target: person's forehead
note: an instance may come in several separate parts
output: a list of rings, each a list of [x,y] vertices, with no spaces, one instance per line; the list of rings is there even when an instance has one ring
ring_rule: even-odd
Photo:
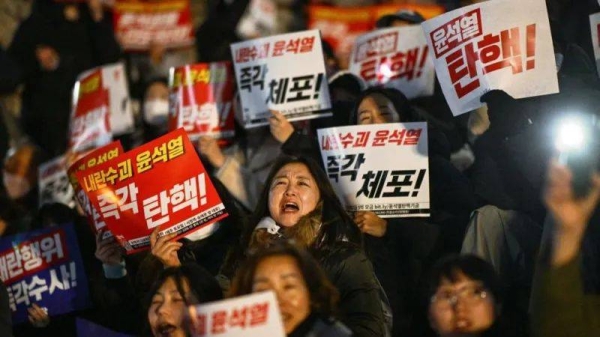
[[[310,171],[306,165],[302,163],[289,163],[280,168],[280,169],[276,175],[276,177],[278,177],[290,175],[300,175],[307,178],[313,178],[313,177]]]
[[[266,276],[278,278],[284,276],[289,276],[293,274],[297,275],[300,273],[298,265],[295,259],[288,255],[277,255],[265,258],[261,261],[259,263],[257,267],[257,271],[255,275],[255,279]]]

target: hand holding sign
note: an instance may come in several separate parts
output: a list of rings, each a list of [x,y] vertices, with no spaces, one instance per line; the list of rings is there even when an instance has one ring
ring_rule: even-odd
[[[270,129],[271,133],[276,140],[281,143],[285,143],[294,132],[294,128],[292,124],[288,120],[280,111],[270,110],[272,115],[269,120]]]
[[[48,326],[50,322],[50,318],[48,314],[47,309],[39,307],[35,302],[31,307],[27,309],[28,313],[28,318],[30,322],[34,327],[41,328]]]
[[[111,236],[103,239],[106,229],[102,229],[97,232],[96,237],[96,248],[95,257],[99,260],[104,264],[109,265],[117,265],[121,263],[123,259],[124,250],[115,239]]]
[[[387,228],[387,221],[383,219],[378,216],[374,212],[366,211],[360,211],[355,213],[354,218],[355,223],[363,233],[371,235],[375,237],[382,237],[386,234]]]
[[[152,233],[150,237],[151,251],[152,255],[156,257],[166,267],[177,267],[181,265],[180,261],[177,254],[178,250],[184,245],[182,243],[175,241],[169,241],[176,237],[177,233],[168,234],[163,236],[159,238],[158,235],[160,231],[160,226],[158,226]]]

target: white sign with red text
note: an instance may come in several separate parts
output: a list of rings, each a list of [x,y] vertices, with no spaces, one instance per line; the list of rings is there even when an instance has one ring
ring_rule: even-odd
[[[423,28],[435,65],[437,75],[446,99],[455,117],[484,105],[480,101],[481,96],[488,91],[496,89],[504,91],[516,99],[551,94],[559,92],[553,46],[545,0],[494,0],[467,6],[434,18],[421,24]]]
[[[430,210],[427,124],[423,122],[416,123],[393,123],[318,129],[318,140],[323,161],[328,176],[338,196],[349,212],[364,211],[372,211],[382,218],[409,217],[429,217]]]
[[[600,77],[600,13],[590,15],[590,20],[591,32],[592,42],[597,69],[599,75]]]
[[[319,30],[311,30],[258,39],[232,44],[231,48],[239,93],[241,100],[244,123],[246,128],[250,128],[269,124],[270,110],[277,110],[284,114],[289,121],[295,121],[330,116],[331,103],[328,88],[320,35]]]
[[[236,337],[286,337],[277,300],[273,292],[260,292],[253,294],[234,298],[216,302],[189,307],[189,312],[192,336],[197,337],[219,336]]]
[[[433,62],[428,53],[429,48],[421,27],[417,26],[398,27],[376,30],[360,36],[355,42],[350,61],[350,71],[361,77],[371,86],[377,86],[381,85],[398,89],[410,99],[420,97],[433,95],[435,79],[435,70]]]

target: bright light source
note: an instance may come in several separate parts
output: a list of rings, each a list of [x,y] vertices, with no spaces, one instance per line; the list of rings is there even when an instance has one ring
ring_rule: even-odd
[[[384,63],[380,65],[379,70],[385,79],[385,81],[392,77],[392,71],[390,67],[387,63]]]
[[[555,145],[558,150],[562,152],[567,151],[575,150],[579,149],[584,146],[586,141],[587,135],[586,128],[581,121],[574,119],[568,119],[559,125],[558,133]]]

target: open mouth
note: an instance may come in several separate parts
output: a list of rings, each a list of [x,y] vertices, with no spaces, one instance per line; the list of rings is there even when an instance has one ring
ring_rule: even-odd
[[[282,206],[282,210],[284,213],[288,213],[295,212],[299,211],[299,207],[296,203],[292,202],[287,202]]]
[[[164,324],[160,324],[158,328],[159,336],[169,336],[177,330],[177,327],[173,325],[166,323],[162,323]]]

